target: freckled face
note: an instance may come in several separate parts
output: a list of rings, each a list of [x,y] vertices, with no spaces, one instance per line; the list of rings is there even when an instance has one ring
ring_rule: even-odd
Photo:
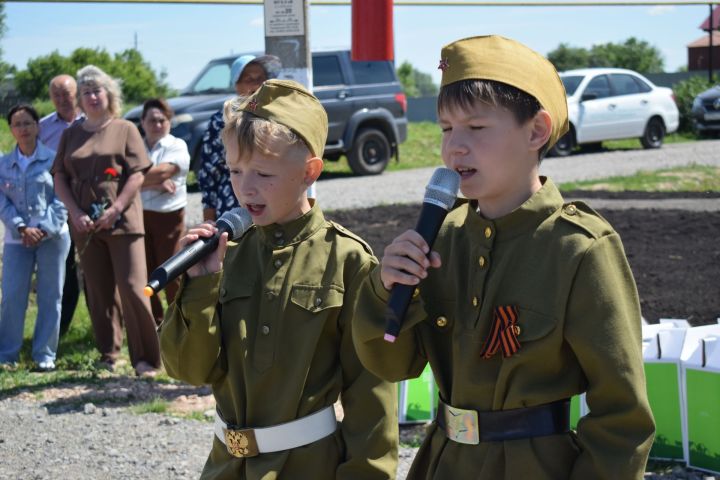
[[[233,190],[241,205],[249,211],[255,224],[261,226],[287,223],[301,216],[311,208],[305,193],[308,186],[307,180],[306,161],[298,157],[298,153],[278,145],[269,145],[272,152],[283,152],[276,156],[270,156],[255,151],[240,160],[237,143],[228,141],[226,152]]]

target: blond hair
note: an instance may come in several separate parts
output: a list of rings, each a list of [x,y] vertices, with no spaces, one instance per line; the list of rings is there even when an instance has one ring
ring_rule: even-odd
[[[88,65],[77,71],[77,80],[78,92],[84,87],[101,87],[106,91],[108,98],[108,111],[115,117],[119,117],[122,110],[122,93],[118,82],[107,74],[101,69],[93,65]],[[81,101],[82,95],[77,95],[77,106],[82,109]]]
[[[247,98],[238,97],[225,102],[223,116],[225,125],[222,134],[222,139],[225,145],[232,141],[238,142],[239,159],[247,158],[256,151],[264,155],[277,157],[284,153],[295,153],[304,159],[312,154],[302,138],[284,125],[263,118],[242,110],[241,106]],[[281,153],[277,151],[278,145],[286,147]],[[232,159],[226,158],[229,164]]]

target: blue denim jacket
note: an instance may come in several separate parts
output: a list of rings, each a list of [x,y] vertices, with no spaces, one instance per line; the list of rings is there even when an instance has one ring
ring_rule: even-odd
[[[36,149],[35,159],[31,162],[23,173],[18,164],[18,147],[0,158],[0,218],[15,239],[21,238],[17,228],[23,226],[31,226],[39,228],[47,233],[48,237],[57,236],[67,221],[67,211],[63,203],[55,196],[53,178],[49,171],[54,161],[55,152],[38,141]]]

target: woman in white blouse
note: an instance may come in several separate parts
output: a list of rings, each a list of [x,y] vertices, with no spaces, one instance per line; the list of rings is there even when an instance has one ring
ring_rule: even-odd
[[[149,156],[154,166],[146,173],[141,193],[143,208],[147,265],[148,275],[177,251],[179,240],[185,229],[184,220],[187,201],[186,180],[189,168],[190,158],[186,142],[170,134],[171,120],[173,111],[164,99],[150,99],[144,103],[141,121]],[[152,296],[151,301],[152,310],[157,325],[161,323],[163,316],[162,304],[157,296]],[[178,286],[178,281],[169,283],[165,290],[166,300],[169,305],[174,299]]]

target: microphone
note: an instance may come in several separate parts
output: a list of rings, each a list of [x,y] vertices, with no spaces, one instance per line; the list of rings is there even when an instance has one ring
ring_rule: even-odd
[[[415,229],[422,237],[431,249],[441,226],[448,212],[455,203],[460,181],[460,175],[453,170],[445,168],[437,168],[433,174],[426,188],[422,209]],[[386,326],[384,340],[393,343],[399,334],[401,327],[415,288],[413,285],[395,284],[392,288],[385,315]]]
[[[170,282],[206,256],[217,249],[220,237],[224,233],[228,233],[231,240],[238,240],[252,225],[252,219],[250,214],[246,209],[238,207],[222,214],[215,224],[218,230],[212,237],[202,237],[182,249],[153,271],[144,290],[146,296],[150,297],[162,289]]]

